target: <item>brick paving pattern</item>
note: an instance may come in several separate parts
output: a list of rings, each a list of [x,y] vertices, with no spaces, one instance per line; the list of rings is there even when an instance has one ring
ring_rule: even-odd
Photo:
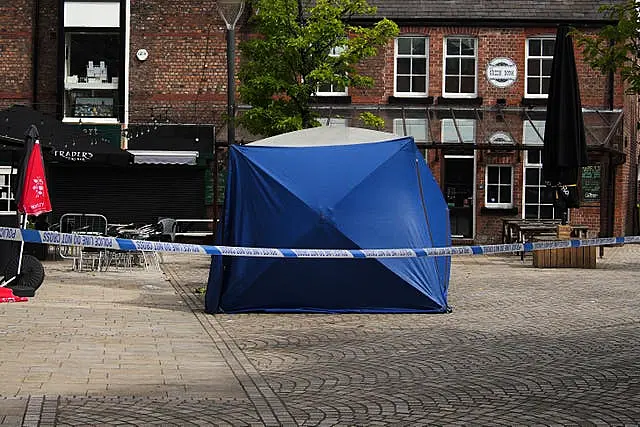
[[[27,303],[0,304],[0,426],[162,425],[638,425],[640,421],[640,295],[640,244],[607,249],[596,270],[532,268],[530,258],[522,264],[517,256],[454,257],[449,299],[454,312],[440,315],[274,314],[206,315],[202,310],[202,297],[192,292],[206,283],[209,262],[206,257],[179,255],[164,256],[163,272],[139,272],[80,273],[68,271],[65,263],[46,263],[47,280],[36,297]]]

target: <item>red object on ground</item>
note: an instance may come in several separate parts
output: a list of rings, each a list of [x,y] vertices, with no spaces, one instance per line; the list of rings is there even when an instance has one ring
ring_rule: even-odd
[[[52,211],[47,185],[41,151],[40,143],[36,140],[28,160],[22,192],[19,198],[18,209],[21,212],[28,215],[38,215]]]
[[[13,293],[12,289],[5,287],[0,287],[0,303],[7,302],[24,302],[30,300],[26,297],[22,297],[16,296]]]

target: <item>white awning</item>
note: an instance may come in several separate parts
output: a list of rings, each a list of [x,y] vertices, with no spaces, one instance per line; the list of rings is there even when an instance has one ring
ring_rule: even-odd
[[[150,150],[127,150],[134,155],[134,164],[162,164],[185,165],[196,165],[198,156],[199,155],[198,151],[172,151]]]

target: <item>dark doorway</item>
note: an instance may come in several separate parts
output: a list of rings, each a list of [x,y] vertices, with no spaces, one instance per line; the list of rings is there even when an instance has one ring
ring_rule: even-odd
[[[450,211],[450,221],[452,238],[473,238],[473,214],[474,210],[473,195],[474,171],[474,157],[445,157],[444,172],[444,195]]]

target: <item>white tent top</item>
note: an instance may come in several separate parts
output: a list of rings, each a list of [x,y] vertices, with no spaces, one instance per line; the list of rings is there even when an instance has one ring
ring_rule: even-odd
[[[316,146],[345,145],[363,143],[379,142],[399,139],[404,137],[390,133],[360,128],[337,126],[322,126],[320,127],[310,128],[278,135],[259,140],[246,145],[261,146],[284,147],[301,147]]]

